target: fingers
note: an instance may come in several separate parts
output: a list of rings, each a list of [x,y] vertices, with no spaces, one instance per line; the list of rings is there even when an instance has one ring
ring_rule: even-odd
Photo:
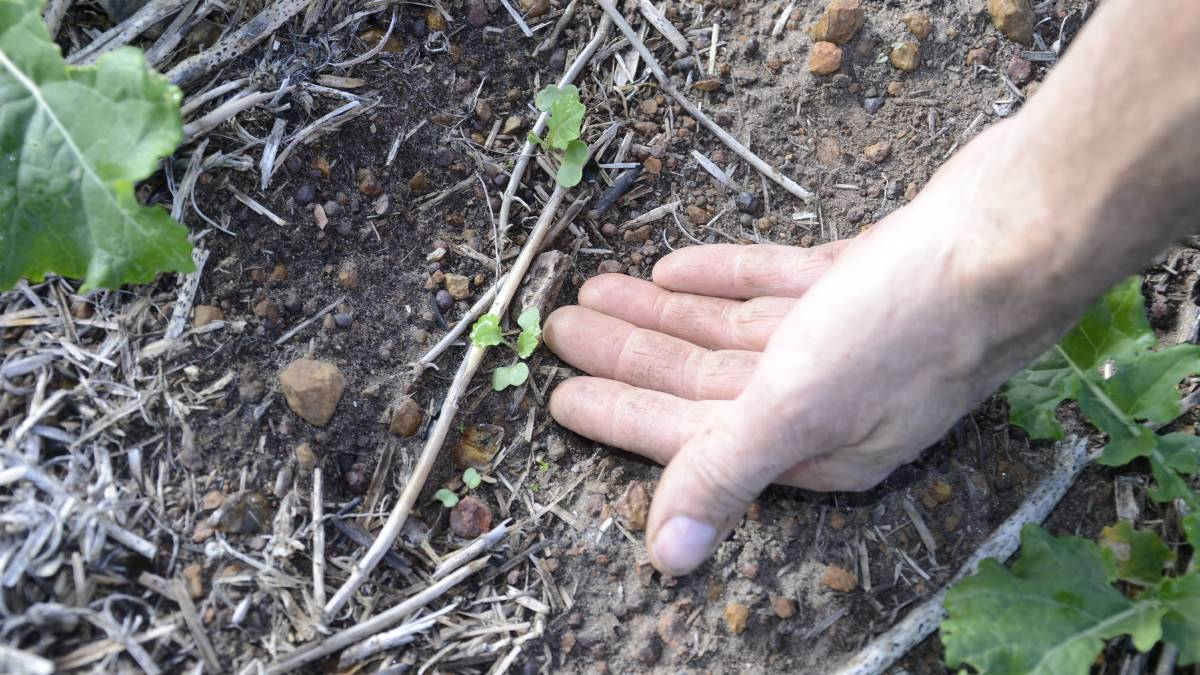
[[[749,381],[758,363],[759,353],[736,350],[712,351],[700,348],[684,340],[641,328],[620,319],[584,307],[568,306],[555,311],[546,322],[544,334],[546,344],[561,358],[573,366],[595,376],[618,380],[634,386],[658,391],[693,400],[728,400],[736,397]]]
[[[638,388],[612,380],[590,377],[575,377],[565,381],[556,387],[549,401],[550,413],[558,423],[594,441],[636,452],[662,464],[666,464],[711,410],[711,404],[694,402],[661,392]]]
[[[668,291],[653,283],[622,274],[604,274],[588,280],[579,290],[579,304],[641,327],[674,336],[705,348],[762,351],[779,324],[797,301],[791,298],[763,297],[743,301]]]
[[[766,296],[798,298],[816,282],[851,241],[845,240],[805,249],[787,246],[718,244],[683,248],[664,257],[653,267],[653,282],[668,290],[722,298],[745,299]]]

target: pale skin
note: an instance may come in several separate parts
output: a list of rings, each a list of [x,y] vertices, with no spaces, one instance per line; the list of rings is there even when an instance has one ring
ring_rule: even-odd
[[[683,248],[658,260],[650,282],[621,275],[598,275],[579,289],[579,304],[554,311],[545,327],[546,344],[567,363],[588,374],[561,382],[549,400],[555,420],[581,435],[665,463],[648,517],[646,542],[651,561],[665,574],[684,575],[699,566],[731,531],[751,501],[771,483],[828,491],[870,489],[939,438],[952,424],[1063,334],[1093,298],[1146,263],[1157,251],[1200,226],[1200,80],[1192,58],[1200,7],[1194,0],[1108,0],[1100,8],[1024,110],[977,137],[942,167],[915,200],[854,239],[811,248],[717,245]]]

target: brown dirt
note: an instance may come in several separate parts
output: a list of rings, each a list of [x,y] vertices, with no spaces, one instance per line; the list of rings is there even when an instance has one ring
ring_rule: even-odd
[[[433,193],[479,171],[492,197],[504,190],[472,156],[463,136],[490,131],[468,108],[479,85],[495,116],[522,115],[528,124],[534,84],[558,77],[548,58],[528,59],[529,42],[514,31],[501,8],[490,22],[509,29],[498,35],[459,22],[449,41],[461,54],[412,52],[357,72],[386,97],[377,112],[298,152],[299,166],[277,176],[266,195],[256,190],[257,175],[217,174],[201,188],[200,197],[235,235],[211,235],[212,253],[197,302],[222,306],[235,327],[204,337],[185,363],[200,368],[198,388],[234,373],[223,400],[191,420],[200,456],[179,458],[199,494],[248,488],[271,494],[279,472],[302,472],[293,459],[295,446],[309,442],[327,475],[326,501],[339,504],[363,496],[385,448],[393,452],[386,483],[401,486],[424,437],[396,438],[387,432],[388,407],[408,392],[428,411],[437,409],[461,350],[454,348],[415,385],[408,368],[441,335],[425,256],[442,243],[463,244],[492,255],[490,213],[478,182],[441,206],[421,212],[408,181],[423,170]],[[506,458],[492,469],[533,500],[585,477],[561,505],[574,520],[545,517],[540,565],[569,596],[548,618],[545,637],[524,650],[523,671],[825,672],[942,586],[969,552],[1017,505],[1047,463],[1047,445],[1030,443],[1005,421],[1004,404],[992,399],[971,414],[919,460],[867,494],[815,494],[771,488],[711,561],[687,579],[664,578],[648,569],[640,535],[608,522],[631,480],[653,483],[661,469],[633,456],[588,442],[552,424],[534,392],[496,393],[481,385],[464,400],[458,426],[492,423],[506,428]],[[569,302],[578,286],[605,261],[643,278],[666,249],[689,244],[670,219],[653,225],[645,242],[599,232],[673,198],[723,216],[709,230],[695,229],[703,241],[765,241],[804,246],[854,235],[905,203],[906,188],[919,189],[955,147],[997,120],[992,104],[1012,96],[994,72],[965,66],[966,51],[994,43],[992,62],[1001,70],[1021,48],[1000,36],[971,2],[866,3],[866,27],[846,45],[841,73],[818,79],[806,71],[811,40],[803,30],[823,4],[801,0],[793,24],[777,40],[768,34],[783,4],[779,2],[706,3],[704,27],[718,21],[727,44],[718,51],[722,91],[689,94],[754,150],[821,197],[807,206],[768,184],[770,207],[761,220],[739,213],[730,194],[700,171],[689,153],[697,148],[722,166],[737,165],[735,179],[761,194],[761,179],[659,98],[656,115],[636,113],[636,102],[655,97],[654,87],[639,88],[628,100],[629,119],[662,123],[672,115],[679,132],[663,141],[661,176],[642,176],[638,198],[623,202],[590,227],[560,302]],[[316,429],[289,412],[279,390],[278,373],[302,355],[334,362],[346,377],[346,391],[329,426]],[[1112,518],[1112,471],[1090,467],[1050,522],[1051,529],[1092,534]],[[899,17],[913,8],[929,13],[934,33],[921,42],[921,66],[903,75],[881,58],[886,45],[911,38]],[[269,617],[253,607],[240,633],[213,632],[219,651],[233,662],[264,653]],[[444,542],[448,521],[431,494],[456,474],[446,459],[435,471],[414,517]],[[310,326],[279,347],[276,337],[342,295],[349,328]],[[305,183],[344,209],[322,232],[292,196]],[[373,170],[390,203],[381,216],[355,186],[359,169]],[[910,673],[944,672],[936,642],[927,642],[903,664]],[[228,180],[287,221],[279,227],[235,201],[223,186]],[[538,388],[570,372],[544,349],[532,360]],[[910,498],[933,532],[937,555],[927,552],[900,504]],[[452,252],[437,265],[441,271],[493,278],[486,266]],[[821,580],[828,565],[838,565],[859,577],[855,590],[835,593]],[[626,117],[615,98],[588,101],[593,121]],[[749,609],[744,632],[730,634],[725,608],[736,601]],[[487,483],[477,494],[502,515],[509,491]],[[425,120],[388,168],[383,165],[393,139]],[[381,596],[403,579],[382,565],[372,588]],[[360,551],[330,528],[331,555],[354,556]],[[877,165],[864,156],[865,147],[889,141],[891,156]],[[795,600],[796,615],[781,620],[771,608],[775,596]],[[277,323],[258,318],[253,310],[268,298],[281,308]],[[574,47],[591,31],[578,26],[559,42]],[[183,558],[202,560],[204,544],[185,542]],[[675,24],[688,27],[699,9],[687,2]],[[569,448],[564,458],[546,459],[555,436]],[[339,286],[339,271],[357,270],[357,288]],[[420,7],[400,6],[400,26],[411,24]],[[257,136],[269,132],[269,117],[246,125]],[[1078,12],[1082,2],[1059,2],[1051,12]],[[446,322],[459,317],[468,301],[445,311]],[[283,116],[301,124],[308,117],[295,107]],[[873,115],[863,107],[868,97],[884,100]],[[574,236],[566,233],[555,245],[571,252]],[[216,608],[217,626],[226,620],[233,606]],[[510,503],[513,515],[525,515],[522,497]],[[893,81],[904,86],[899,97],[886,93]],[[453,16],[465,15],[458,2],[447,2]],[[707,59],[707,36],[699,35],[700,54]],[[864,550],[872,587],[865,589]],[[1043,26],[1048,43],[1058,31]],[[519,225],[531,216],[517,208]],[[428,121],[446,115],[451,125]]]

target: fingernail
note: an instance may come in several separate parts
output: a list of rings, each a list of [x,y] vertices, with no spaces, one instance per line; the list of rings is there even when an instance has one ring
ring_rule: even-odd
[[[659,531],[654,542],[655,556],[662,567],[682,573],[686,573],[697,567],[705,560],[714,544],[717,530],[709,524],[683,516],[672,517]]]

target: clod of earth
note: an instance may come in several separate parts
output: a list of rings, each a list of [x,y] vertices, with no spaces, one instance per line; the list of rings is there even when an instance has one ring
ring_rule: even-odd
[[[550,8],[550,0],[520,0],[520,5],[525,14],[525,19],[532,19],[544,15]]]
[[[194,308],[193,327],[198,328],[211,323],[224,320],[225,315],[222,308],[210,305],[198,305]]]
[[[492,513],[489,507],[480,499],[474,496],[467,496],[459,501],[457,505],[451,510],[450,519],[450,525],[452,530],[456,535],[465,539],[473,539],[490,530],[492,526]]]
[[[781,619],[788,619],[794,616],[797,612],[797,604],[793,599],[786,597],[773,595],[770,599],[770,603],[773,610],[777,617]]]
[[[316,466],[318,459],[310,444],[305,442],[296,446],[294,452],[297,463],[302,472],[306,474],[312,472]]]
[[[933,29],[931,21],[928,15],[922,12],[914,12],[907,12],[901,19],[911,34],[920,39],[924,39],[930,35]]]
[[[470,296],[470,280],[466,276],[458,274],[446,274],[444,279],[445,289],[454,300],[464,300]]]
[[[841,68],[843,59],[843,52],[841,48],[829,41],[822,41],[814,44],[809,58],[809,69],[812,74],[823,76],[833,74]]]
[[[739,635],[745,631],[748,623],[749,613],[749,609],[743,604],[739,602],[730,602],[726,606],[723,612],[726,625],[731,634],[735,635]]]
[[[866,147],[864,150],[864,156],[870,161],[876,164],[879,164],[887,160],[891,152],[891,143],[887,141],[882,141]]]
[[[937,506],[949,502],[953,495],[953,490],[950,484],[943,480],[939,479],[932,482],[928,488],[922,493],[920,498],[923,506],[930,511],[934,510]]]
[[[376,47],[387,31],[377,28],[371,28],[359,35],[359,39],[363,41],[365,45],[371,48]],[[380,50],[386,53],[399,53],[403,51],[402,45],[393,34],[388,39]]]
[[[992,54],[991,50],[985,47],[969,49],[965,59],[966,66],[983,65],[988,65],[991,60]]]
[[[1033,40],[1032,36],[1035,23],[1035,15],[1029,0],[988,0],[988,12],[995,27],[1009,39],[1027,46],[1031,46]]]
[[[632,481],[627,487],[626,491],[620,500],[615,504],[614,509],[631,530],[640,531],[645,529],[650,503],[650,495],[644,483],[640,481]]]
[[[421,407],[411,398],[405,397],[393,409],[389,425],[389,432],[402,437],[411,437],[419,430],[423,417]]]
[[[357,186],[360,193],[373,198],[379,196],[383,191],[383,187],[372,170],[368,168],[363,168],[358,171],[357,176]]]
[[[464,430],[461,438],[452,450],[451,456],[456,468],[463,469],[473,467],[480,470],[485,469],[498,452],[504,435],[504,428],[500,426],[491,424],[471,425]]]
[[[919,67],[920,61],[920,51],[918,42],[903,42],[893,47],[889,53],[889,61],[893,67],[903,72],[913,72]]]
[[[840,164],[842,151],[839,140],[833,137],[826,136],[817,139],[815,149],[815,154],[819,163],[826,166],[833,166]]]
[[[204,495],[201,501],[201,508],[205,511],[213,511],[219,508],[226,501],[226,495],[218,490],[212,490]]]
[[[502,134],[509,135],[515,134],[521,127],[523,125],[523,121],[521,117],[516,115],[510,115],[505,121],[502,126],[501,131]]]
[[[695,225],[704,225],[708,222],[709,214],[707,210],[697,205],[689,205],[686,210],[687,215],[690,222]]]
[[[269,526],[271,517],[271,507],[266,497],[260,493],[252,491],[246,491],[235,494],[224,503],[217,527],[222,532],[233,534],[256,534],[263,531]]]
[[[829,588],[835,591],[842,592],[848,592],[852,591],[857,587],[858,581],[856,576],[838,565],[831,565],[826,568],[823,577],[823,583]]]
[[[445,18],[439,10],[435,8],[429,8],[425,13],[426,26],[430,32],[445,32],[448,27]]]
[[[865,21],[865,12],[862,7],[860,0],[832,0],[820,17],[809,29],[809,33],[814,42],[829,42],[839,45],[846,43],[861,29]]]
[[[719,90],[721,88],[722,84],[721,80],[716,78],[710,78],[698,81],[693,84],[694,88],[702,92],[711,92]]]
[[[1028,83],[1033,77],[1033,62],[1022,58],[1020,54],[1014,54],[1006,66],[1006,71],[1010,79],[1018,86],[1022,86]]]
[[[280,375],[280,382],[286,400],[291,410],[314,426],[323,426],[331,419],[344,390],[345,383],[343,375],[335,364],[309,359],[299,359],[290,363]]]

